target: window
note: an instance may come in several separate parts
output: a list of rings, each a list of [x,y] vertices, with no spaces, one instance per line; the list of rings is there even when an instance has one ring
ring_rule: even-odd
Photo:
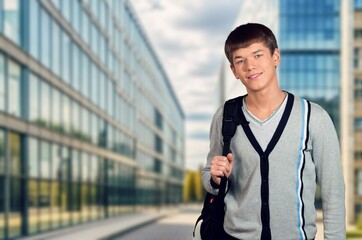
[[[54,73],[58,76],[60,75],[61,59],[62,45],[60,44],[61,42],[61,31],[59,25],[54,21],[52,21],[52,29],[53,33],[52,40],[54,48],[53,46],[52,50],[52,69]]]
[[[82,11],[81,16],[82,14],[82,37],[85,43],[89,46],[89,39],[90,35],[89,37],[90,22],[88,16],[85,12],[86,11]]]
[[[9,151],[11,161],[10,164],[10,189],[9,193],[10,211],[8,220],[12,223],[12,227],[9,233],[9,238],[14,238],[20,236],[22,224],[21,220],[20,207],[21,206],[20,201],[21,197],[20,184],[20,178],[22,174],[21,157],[22,156],[21,151],[22,147],[21,146],[21,140],[20,135],[12,132],[9,135],[9,147],[10,153]]]
[[[71,131],[73,136],[79,138],[80,136],[80,116],[81,118],[80,109],[80,105],[78,103],[74,102],[72,102],[72,124]]]
[[[41,30],[41,34],[38,39],[38,41],[40,40],[41,63],[48,68],[50,68],[50,63],[51,45],[51,34],[49,34],[51,31],[50,26],[51,22],[50,18],[48,14],[45,10],[41,10]]]
[[[155,109],[155,123],[157,127],[161,130],[163,129],[163,119],[161,113],[157,110],[159,109]]]
[[[91,66],[92,70],[91,79],[91,94],[92,102],[97,105],[98,105],[99,97],[99,73],[98,69],[95,64],[92,63]]]
[[[354,7],[357,11],[357,9],[362,9],[362,0],[354,0]]]
[[[29,121],[37,123],[40,119],[39,114],[39,78],[31,73],[29,75]]]
[[[155,149],[158,153],[162,154],[163,152],[163,142],[161,138],[157,135],[155,135]]]
[[[3,22],[4,20],[4,34],[10,39],[14,42],[19,45],[20,43],[20,18],[19,11],[20,13],[19,5],[19,1],[17,0],[3,0],[3,9],[4,13],[3,18],[4,16]]]
[[[354,124],[355,130],[362,130],[362,118],[357,118],[356,120],[355,118],[355,123]]]
[[[29,138],[29,146],[28,150],[29,152],[28,157],[29,155],[28,170],[29,178],[38,178],[39,176],[39,163],[38,158],[39,160],[38,147],[38,140],[34,138]]]
[[[40,147],[40,163],[39,161],[40,172],[41,178],[49,179],[50,178],[51,168],[50,170],[51,162],[50,149],[50,145],[48,142],[42,141],[41,140]]]
[[[77,45],[76,44],[72,44],[72,74],[73,72],[72,81],[72,85],[75,90],[79,92],[80,90],[80,80],[81,82],[80,73],[80,68],[81,70],[80,63],[80,51]]]
[[[71,102],[69,97],[64,95],[63,96],[63,117],[64,131],[69,134],[71,129]]]
[[[21,87],[21,68],[18,64],[11,60],[9,60],[8,63],[8,113],[17,116],[15,117],[20,117],[21,115],[21,93],[20,95]]]
[[[71,41],[69,37],[66,33],[63,32],[62,37],[62,77],[65,82],[69,84],[70,82],[70,65],[71,67],[70,60],[70,49]]]
[[[71,21],[71,0],[62,0],[62,13],[67,21],[70,23]]]
[[[57,145],[58,144],[53,144],[52,147],[51,152],[52,150],[52,157],[51,174],[51,178],[55,180],[59,180],[59,182],[62,178],[62,174],[63,176],[64,172],[62,172],[62,166],[63,162],[62,155],[62,150],[61,146]]]
[[[39,42],[40,44],[39,38],[40,34],[39,31],[40,19],[39,21],[40,15],[39,5],[38,1],[29,1],[30,8],[30,12],[29,35],[29,51],[31,56],[38,60],[39,58]]]
[[[0,56],[0,111],[5,111],[6,97],[6,93],[5,76],[5,59],[3,55],[1,53]]]
[[[79,35],[80,32],[80,16],[81,18],[80,9],[80,2],[77,0],[76,1],[72,1],[71,5],[72,7],[72,25],[75,30]]]
[[[90,95],[89,90],[90,89],[89,86],[90,82],[89,81],[90,76],[89,72],[90,70],[89,66],[90,66],[89,60],[86,54],[83,53],[82,56],[82,68],[81,66],[82,72],[82,76],[81,91],[83,95],[87,98],[89,98]]]
[[[41,81],[40,84],[40,116],[41,120],[40,125],[45,126],[50,126],[50,109],[51,105],[50,98],[51,94],[50,89],[51,91],[49,84],[48,85],[45,81]]]
[[[355,160],[362,160],[362,151],[357,151],[353,154],[355,155]]]
[[[357,178],[356,176],[357,182],[357,194],[358,196],[362,196],[362,172],[361,170],[357,170],[356,172]]]
[[[361,55],[360,57],[360,50],[359,48],[355,48],[354,51],[354,68],[356,69],[360,68],[360,61],[359,61],[362,57]]]
[[[61,96],[60,92],[56,89],[53,89],[52,92],[52,117],[51,126],[53,130],[59,132],[63,132],[61,114],[61,108],[62,110],[61,103]]]

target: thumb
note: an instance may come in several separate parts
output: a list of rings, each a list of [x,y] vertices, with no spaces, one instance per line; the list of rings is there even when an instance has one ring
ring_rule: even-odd
[[[227,154],[227,158],[230,164],[232,164],[233,160],[233,156],[232,153],[228,153],[230,154]]]

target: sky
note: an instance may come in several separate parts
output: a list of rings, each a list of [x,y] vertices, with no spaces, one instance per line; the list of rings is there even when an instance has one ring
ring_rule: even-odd
[[[186,119],[185,124],[185,161],[187,169],[197,169],[205,164],[209,146],[208,135],[212,117],[218,107],[217,82],[222,63],[225,57],[223,50],[224,42],[228,34],[234,27],[240,6],[240,1],[230,0],[186,0],[180,1],[158,0],[131,0],[139,20],[164,69],[184,111]]]

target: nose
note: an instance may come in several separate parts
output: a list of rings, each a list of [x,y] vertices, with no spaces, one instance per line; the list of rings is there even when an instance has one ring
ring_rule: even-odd
[[[247,70],[249,71],[255,69],[255,64],[254,59],[251,58],[246,60],[244,66],[246,71]]]

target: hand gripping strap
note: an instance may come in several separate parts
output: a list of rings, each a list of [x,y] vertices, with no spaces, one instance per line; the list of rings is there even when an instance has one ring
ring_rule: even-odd
[[[227,157],[227,154],[231,152],[230,148],[230,144],[231,140],[235,133],[237,127],[240,122],[241,111],[242,99],[244,97],[236,97],[238,98],[231,99],[225,102],[224,106],[223,119],[222,129],[223,141],[224,145],[223,146],[223,151],[222,155]],[[225,193],[227,178],[222,176],[219,190],[219,194],[225,194]]]
[[[229,153],[231,152],[230,149],[230,142],[236,131],[237,126],[240,122],[241,110],[242,97],[236,97],[238,98],[231,99],[225,102],[224,106],[223,119],[222,131],[224,146],[222,155],[225,156]]]

